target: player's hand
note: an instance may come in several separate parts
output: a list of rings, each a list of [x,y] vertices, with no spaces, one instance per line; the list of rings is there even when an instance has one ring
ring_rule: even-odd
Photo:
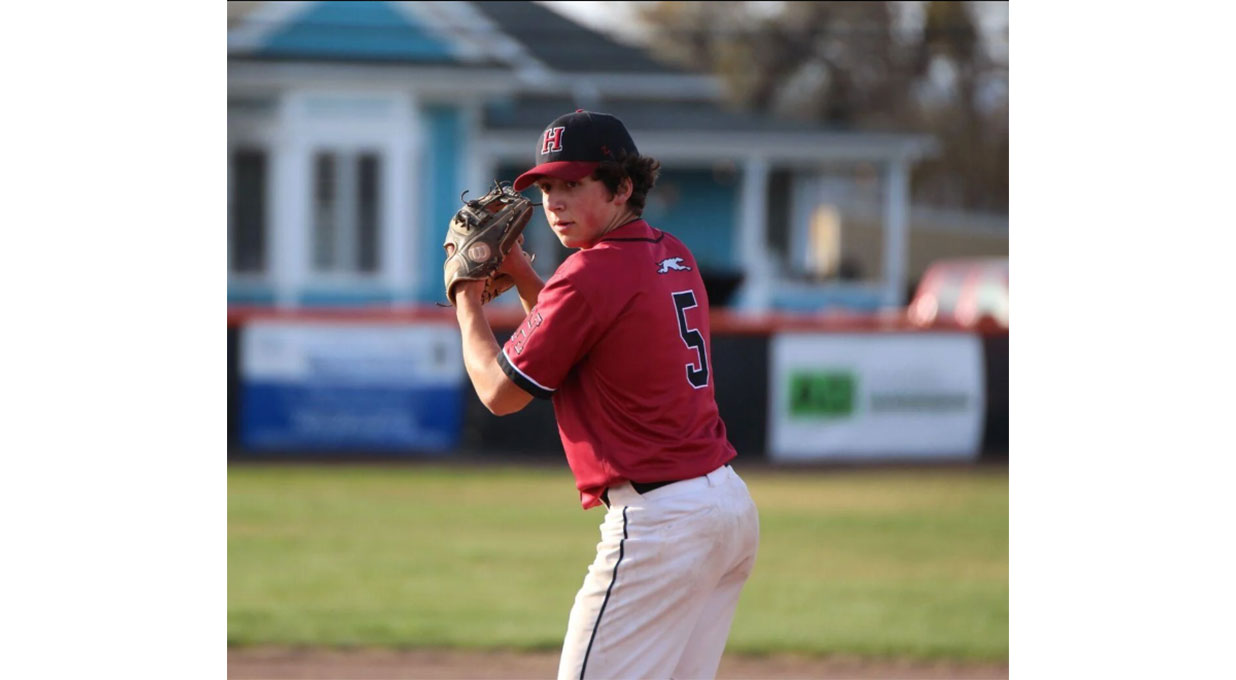
[[[508,274],[518,281],[530,275],[536,275],[532,265],[534,257],[523,250],[524,237],[522,233],[518,238],[514,246],[509,252],[498,267],[496,271],[501,274]]]

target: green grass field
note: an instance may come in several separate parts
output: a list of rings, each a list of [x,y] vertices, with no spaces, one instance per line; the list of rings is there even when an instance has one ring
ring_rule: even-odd
[[[567,469],[424,466],[230,466],[228,474],[228,644],[558,649],[574,595],[592,558],[602,512],[581,510]],[[761,512],[761,547],[755,571],[743,594],[727,651],[753,653],[789,652],[907,658],[1005,661],[1008,657],[1008,479],[1006,470],[757,470],[740,468]]]

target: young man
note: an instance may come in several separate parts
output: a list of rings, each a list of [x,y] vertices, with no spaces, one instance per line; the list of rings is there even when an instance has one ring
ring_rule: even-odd
[[[455,296],[466,370],[481,400],[497,416],[519,411],[535,397],[552,399],[565,453],[585,508],[607,506],[596,556],[571,609],[558,678],[710,678],[715,676],[741,589],[753,568],[758,542],[758,515],[744,483],[727,463],[736,457],[715,403],[707,299],[694,257],[678,239],[640,219],[646,195],[655,182],[660,163],[639,153],[624,125],[613,116],[579,110],[551,122],[537,142],[537,164],[514,182],[515,191],[537,185],[550,227],[565,246],[578,249],[543,284],[520,247],[513,249],[499,270],[512,275],[528,317],[501,350],[483,314],[480,297],[485,282],[463,283]]]

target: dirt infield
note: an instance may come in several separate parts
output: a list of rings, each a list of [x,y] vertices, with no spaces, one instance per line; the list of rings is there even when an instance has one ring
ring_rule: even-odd
[[[411,650],[404,651],[371,649],[349,650],[298,649],[264,647],[258,648],[228,649],[228,678],[236,680],[278,680],[301,679],[325,680],[428,679],[511,679],[552,678],[557,673],[557,652],[536,653]],[[725,655],[716,677],[728,679],[746,678],[771,680],[852,678],[858,680],[893,678],[909,680],[932,679],[1008,679],[1008,665],[881,661],[834,658],[819,659],[784,655],[761,657]]]

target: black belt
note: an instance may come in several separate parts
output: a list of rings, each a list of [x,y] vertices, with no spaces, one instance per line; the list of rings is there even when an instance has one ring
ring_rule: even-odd
[[[651,482],[637,482],[631,481],[630,484],[636,492],[642,495],[661,487],[681,481],[686,480],[671,480]],[[607,507],[609,506],[608,493],[608,488],[601,495],[601,499]],[[727,463],[725,467],[730,467]]]
[[[642,495],[656,489],[682,480],[669,480],[665,481],[651,482],[646,483],[634,482],[630,482],[636,492]]]
[[[642,483],[638,482],[630,482],[633,489],[638,493],[642,495],[656,489],[682,480],[667,480],[663,481]],[[608,488],[602,492],[600,497],[604,504],[609,508]]]

